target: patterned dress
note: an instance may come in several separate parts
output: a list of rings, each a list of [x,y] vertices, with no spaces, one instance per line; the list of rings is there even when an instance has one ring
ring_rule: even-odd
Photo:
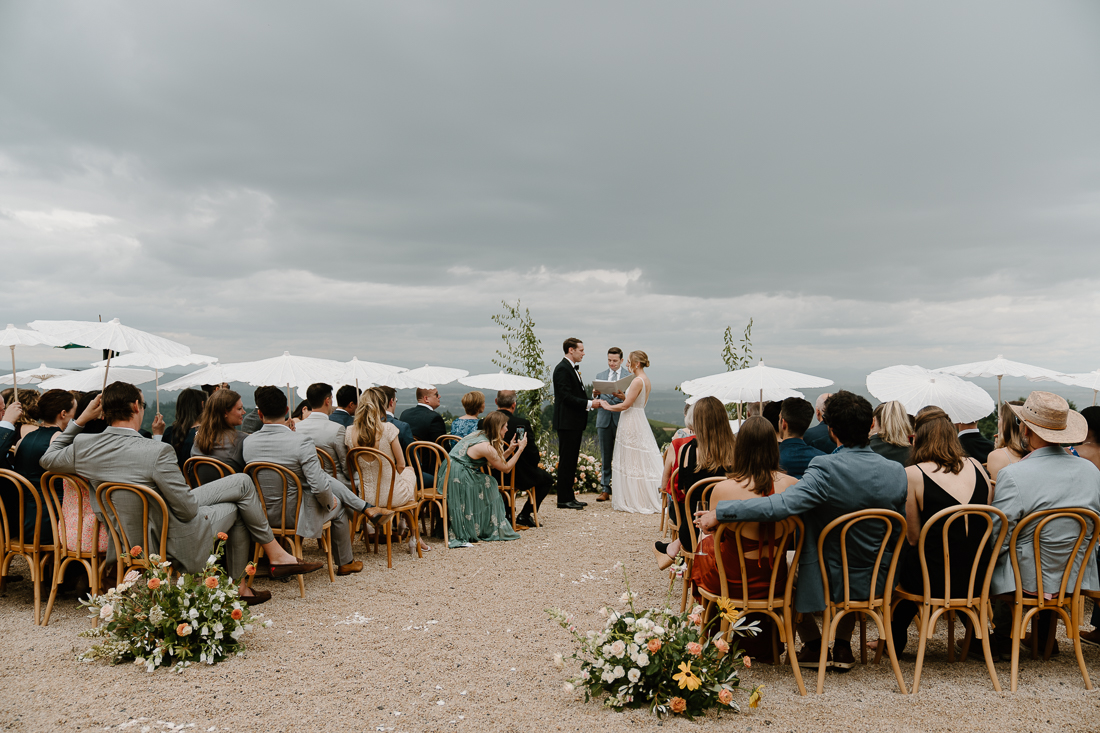
[[[450,433],[455,436],[461,438],[468,436],[477,430],[478,419],[461,417],[457,418],[453,421],[450,429]]]
[[[482,431],[477,431],[458,442],[450,452],[450,476],[447,495],[449,534],[449,547],[453,548],[480,541],[503,541],[519,539],[519,535],[512,529],[510,518],[499,490],[496,479],[479,471],[488,464],[485,459],[470,459],[466,451],[472,446],[489,440]],[[442,485],[446,466],[440,465],[437,480]]]

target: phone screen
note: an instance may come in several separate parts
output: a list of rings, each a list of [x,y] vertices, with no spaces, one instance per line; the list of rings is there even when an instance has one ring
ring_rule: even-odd
[[[519,426],[516,430],[516,439],[521,441],[524,437],[525,433],[525,428]]]

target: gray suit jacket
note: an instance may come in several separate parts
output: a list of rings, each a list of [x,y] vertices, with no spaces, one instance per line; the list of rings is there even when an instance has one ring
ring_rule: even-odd
[[[354,490],[352,482],[347,478],[346,471],[347,463],[346,459],[348,450],[345,441],[346,428],[343,424],[332,420],[322,412],[313,412],[309,417],[299,422],[296,426],[296,433],[311,438],[317,448],[323,449],[334,459],[337,469],[337,474],[336,478],[348,488]]]
[[[247,463],[268,462],[284,466],[297,475],[303,487],[310,489],[302,501],[297,520],[288,515],[286,525],[297,527],[296,534],[302,537],[315,538],[322,536],[323,524],[336,516],[343,509],[329,482],[338,483],[336,479],[324,472],[317,457],[315,446],[311,438],[299,434],[282,425],[267,424],[244,440],[244,457]],[[282,524],[281,485],[269,472],[260,476],[259,487],[263,496],[269,522],[274,529]],[[297,503],[296,486],[289,485],[287,495],[288,514],[292,514],[292,506]]]
[[[1009,552],[1011,534],[1017,523],[1029,513],[1055,508],[1080,507],[1100,513],[1100,471],[1091,462],[1069,454],[1057,446],[1048,446],[1034,451],[1017,463],[1005,467],[998,473],[993,505],[1005,513],[1009,524],[1004,545],[998,559],[991,585],[991,593],[1008,593],[1016,590]],[[1058,520],[1048,524],[1043,531],[1043,585],[1045,593],[1056,593],[1080,526],[1073,520]],[[1036,592],[1036,571],[1034,553],[1034,523],[1022,532],[1017,545],[1022,583],[1026,591]],[[1099,590],[1096,554],[1087,559],[1082,589]],[[1072,591],[1084,551],[1082,544],[1067,590]]]
[[[147,439],[129,428],[108,427],[102,434],[80,435],[82,428],[73,421],[51,444],[39,462],[48,471],[77,474],[89,480],[93,490],[106,481],[140,484],[155,490],[164,498],[170,513],[167,552],[185,572],[199,572],[214,547],[215,529],[207,517],[199,512],[199,506],[184,479],[171,445]],[[113,501],[130,542],[148,543],[141,535],[142,503],[132,494],[115,493]],[[150,519],[152,539],[156,544],[145,548],[147,553],[159,544],[162,522],[158,512],[153,510]],[[95,512],[102,522],[105,516],[98,502],[93,502]]]
[[[621,413],[601,409],[597,411],[596,420],[596,429],[609,427],[613,425],[617,427]],[[598,398],[611,404],[619,404],[623,401],[615,396],[601,394]],[[609,368],[596,375],[595,379],[600,380],[608,380],[611,372]],[[619,369],[621,379],[630,374],[624,365]]]
[[[796,610],[803,613],[824,610],[824,595],[816,545],[821,532],[828,523],[842,515],[862,509],[873,508],[889,509],[904,515],[907,495],[907,476],[902,466],[879,455],[867,447],[843,448],[836,454],[815,457],[810,462],[802,479],[781,493],[744,501],[719,501],[717,507],[717,517],[720,522],[745,521],[775,522],[793,515],[800,516],[806,528],[794,600]],[[882,536],[882,523],[863,523],[848,533],[849,584],[853,600],[866,600],[869,596],[871,575]],[[824,549],[832,599],[837,602],[843,600],[839,531],[834,529]],[[877,583],[879,593],[885,588],[886,572],[892,554],[889,550],[884,555]]]

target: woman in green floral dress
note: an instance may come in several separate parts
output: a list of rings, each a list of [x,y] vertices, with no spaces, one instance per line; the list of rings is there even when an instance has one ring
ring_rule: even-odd
[[[507,431],[508,414],[495,412],[485,418],[483,430],[477,431],[462,439],[450,451],[450,475],[447,496],[449,528],[449,547],[453,548],[480,541],[502,541],[518,539],[519,535],[512,529],[510,518],[495,478],[481,472],[481,468],[488,465],[497,470],[508,472],[512,470],[527,443],[527,436],[518,442],[514,440],[505,448],[504,437]],[[444,479],[445,465],[440,465],[437,481],[441,484]]]

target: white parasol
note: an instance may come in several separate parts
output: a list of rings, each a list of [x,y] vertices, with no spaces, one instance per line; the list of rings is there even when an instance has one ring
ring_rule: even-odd
[[[1035,378],[1031,381],[1056,381],[1063,384],[1090,389],[1093,391],[1093,406],[1097,405],[1097,394],[1100,389],[1100,370],[1096,370],[1088,373],[1068,374],[1059,374],[1053,377],[1045,377]]]
[[[745,369],[721,373],[684,382],[680,386],[681,391],[692,396],[687,403],[693,403],[704,397],[713,396],[725,403],[741,403],[755,401],[777,401],[792,397],[803,398],[803,394],[794,390],[801,388],[819,388],[833,385],[832,380],[787,370],[769,367],[761,361],[758,365]]]
[[[414,380],[421,381],[433,386],[438,385],[444,385],[466,376],[470,373],[461,369],[444,367],[432,366],[425,364],[424,366],[401,373],[408,378]]]
[[[909,414],[914,414],[924,407],[934,405],[944,410],[954,423],[968,423],[975,422],[993,412],[995,407],[992,397],[983,389],[972,383],[953,375],[931,370],[915,365],[898,365],[872,372],[866,379],[867,390],[880,401],[896,400],[901,403]]]
[[[339,380],[339,384],[354,384],[358,388],[367,388],[385,383],[384,380],[396,373],[408,371],[405,368],[389,365],[366,361],[360,361],[356,356],[351,361],[344,363],[345,371]]]
[[[346,365],[334,360],[297,356],[285,351],[281,356],[252,362],[235,363],[224,365],[235,381],[245,382],[253,386],[275,385],[286,386],[288,402],[291,398],[291,387],[304,389],[314,383],[321,382],[338,385]]]
[[[460,384],[478,389],[483,389],[499,391],[521,391],[541,389],[545,383],[537,379],[519,375],[508,374],[502,372],[469,376],[458,379]]]
[[[166,391],[174,391],[206,384],[220,384],[224,382],[241,381],[234,376],[232,367],[237,365],[221,364],[211,364],[170,382],[160,388]]]
[[[58,389],[84,391],[92,391],[101,389],[105,387],[107,367],[96,367],[91,369],[74,372],[64,376],[53,377],[41,383],[40,389]],[[154,380],[155,374],[152,370],[128,368],[115,368],[110,371],[111,382],[122,382],[137,385],[146,383]]]
[[[52,377],[61,376],[72,374],[74,370],[68,369],[51,368],[43,363],[38,367],[17,372],[14,376],[17,384],[36,384]],[[11,376],[5,374],[4,376],[0,376],[0,384],[9,384],[13,382]]]
[[[14,392],[14,401],[18,403],[18,378],[15,365],[15,346],[60,346],[65,344],[66,342],[52,336],[37,331],[17,328],[12,324],[8,324],[6,329],[0,332],[0,346],[7,346],[11,348],[12,370],[12,377]]]
[[[159,415],[159,371],[170,367],[203,364],[210,364],[218,361],[217,357],[208,356],[194,353],[184,356],[172,356],[142,352],[133,352],[119,356],[114,359],[115,366],[147,367],[153,368],[155,373],[156,393],[156,410]],[[93,362],[93,366],[107,366],[111,359]]]
[[[1003,376],[1024,377],[1031,380],[1048,379],[1054,379],[1059,375],[1056,371],[1005,359],[1001,354],[994,359],[939,368],[932,371],[963,377],[972,378],[980,377],[987,378],[996,377],[998,381],[997,407],[1001,402],[1001,380]]]

